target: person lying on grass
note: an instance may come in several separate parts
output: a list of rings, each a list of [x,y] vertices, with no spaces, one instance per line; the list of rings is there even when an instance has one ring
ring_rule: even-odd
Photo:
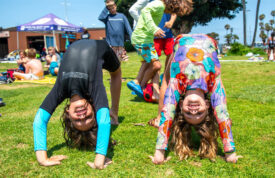
[[[221,66],[217,57],[217,46],[214,40],[206,35],[200,34],[187,35],[187,34],[177,36],[174,47],[174,54],[172,54],[172,59],[170,67],[170,72],[164,79],[168,84],[161,89],[161,99],[160,104],[164,103],[159,107],[162,108],[159,120],[155,120],[154,124],[159,123],[159,128],[155,153],[154,157],[151,157],[153,163],[160,164],[165,161],[164,154],[167,147],[170,134],[170,131],[178,104],[181,96],[185,97],[180,107],[185,121],[192,125],[200,124],[204,119],[207,123],[208,109],[210,106],[219,126],[220,135],[223,143],[226,161],[236,163],[239,157],[236,153],[231,127],[231,120],[229,116],[227,108],[225,90],[221,78]],[[182,138],[179,134],[184,134],[188,132],[188,130],[183,130],[177,135],[174,134],[174,140],[176,139],[180,140]],[[176,148],[176,153],[183,148]],[[183,154],[179,154],[184,158]],[[187,129],[185,126],[183,129]],[[214,137],[214,132],[212,136]]]
[[[64,137],[68,146],[80,148],[84,146],[92,148],[96,146],[96,155],[94,163],[87,162],[92,168],[102,169],[112,162],[105,158],[108,148],[110,133],[110,114],[116,124],[118,123],[118,110],[121,87],[121,74],[120,63],[113,51],[105,41],[87,40],[80,40],[72,44],[65,53],[55,85],[44,100],[37,113],[33,124],[34,136],[34,143],[37,160],[41,166],[50,166],[60,164],[62,159],[67,158],[63,155],[50,158],[47,157],[47,146],[46,142],[47,132],[47,123],[58,105],[68,97],[71,102],[64,108],[64,112],[62,116],[62,124],[64,128]],[[109,70],[111,77],[111,86],[112,108],[109,113],[107,96],[103,82],[102,68]]]

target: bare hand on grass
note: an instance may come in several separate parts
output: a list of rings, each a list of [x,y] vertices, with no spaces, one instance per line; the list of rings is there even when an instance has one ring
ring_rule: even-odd
[[[93,162],[87,162],[87,163],[91,168],[96,169],[103,169],[107,167],[108,165],[112,164],[112,160],[110,158],[106,158],[103,166],[99,165],[97,165]]]
[[[152,156],[150,154],[149,158],[151,159],[154,164],[162,164],[167,162],[172,158],[170,156],[166,158],[163,159],[165,160],[160,160],[156,159]]]
[[[60,165],[62,160],[67,159],[67,156],[63,155],[55,155],[57,156],[53,156],[44,160],[40,162],[40,165],[45,166],[49,166]]]
[[[236,154],[236,153],[232,153],[230,154],[226,154],[225,157],[226,162],[237,163],[237,162],[239,158],[243,158],[243,156],[239,155]]]

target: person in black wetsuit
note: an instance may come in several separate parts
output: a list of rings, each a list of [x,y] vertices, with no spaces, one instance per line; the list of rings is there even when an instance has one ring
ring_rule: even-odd
[[[273,61],[275,61],[275,32],[272,32],[271,35],[271,37],[269,37],[267,42],[268,48],[268,61],[270,59],[271,51],[272,49],[273,55]]]
[[[56,82],[53,88],[44,100],[37,113],[33,124],[34,136],[34,144],[37,160],[42,166],[50,166],[60,164],[66,157],[62,155],[47,158],[47,124],[51,116],[57,107],[64,99],[69,98],[70,102],[64,109],[63,117],[64,137],[68,146],[79,147],[85,146],[90,148],[96,146],[96,155],[94,163],[86,163],[93,168],[102,169],[111,163],[110,159],[105,158],[108,148],[110,133],[110,115],[117,120],[121,85],[121,74],[120,63],[115,54],[106,41],[100,40],[80,40],[72,44],[68,49],[64,55]],[[103,82],[102,68],[108,70],[111,76],[111,87],[112,107],[109,113],[107,96]]]

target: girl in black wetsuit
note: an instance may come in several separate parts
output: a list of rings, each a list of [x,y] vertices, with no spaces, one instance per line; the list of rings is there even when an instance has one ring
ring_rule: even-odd
[[[60,160],[67,158],[63,155],[47,158],[47,123],[58,105],[68,97],[71,103],[64,108],[63,119],[64,137],[68,146],[77,147],[85,146],[92,147],[96,147],[96,155],[94,163],[88,162],[88,165],[94,168],[102,169],[108,165],[111,161],[106,161],[105,158],[108,148],[110,132],[110,114],[117,121],[121,84],[121,76],[120,63],[113,51],[105,41],[87,40],[81,40],[72,44],[64,55],[56,82],[53,88],[44,100],[37,113],[33,124],[34,136],[34,143],[37,160],[41,165],[46,166],[61,164]],[[107,95],[103,84],[102,67],[111,73],[111,85],[112,107],[109,114]]]

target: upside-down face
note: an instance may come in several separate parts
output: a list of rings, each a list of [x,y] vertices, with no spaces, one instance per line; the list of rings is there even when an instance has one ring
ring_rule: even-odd
[[[96,121],[93,108],[92,107],[90,103],[85,99],[77,95],[73,95],[71,99],[70,100],[70,105],[68,110],[67,111],[72,122],[72,123],[76,129],[82,131],[86,131],[93,127]]]
[[[188,90],[186,93],[184,100],[180,103],[181,111],[183,114],[186,121],[190,124],[195,125],[199,124],[204,120],[208,113],[208,110],[210,105],[209,101],[204,98],[204,93],[202,90],[198,89],[194,90]]]

